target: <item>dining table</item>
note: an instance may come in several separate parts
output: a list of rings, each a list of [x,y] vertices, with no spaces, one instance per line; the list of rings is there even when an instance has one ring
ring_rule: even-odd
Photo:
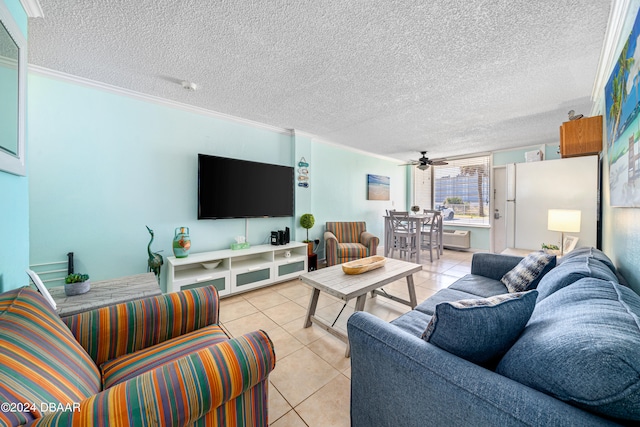
[[[416,263],[420,264],[420,235],[424,225],[429,225],[434,214],[429,213],[422,213],[420,214],[408,214],[407,219],[413,223],[410,228],[418,231],[417,232],[418,238],[413,240],[418,247],[415,248],[416,258]],[[391,238],[393,225],[392,224],[391,215],[384,215],[384,251],[385,256],[388,257],[392,247],[392,240]]]

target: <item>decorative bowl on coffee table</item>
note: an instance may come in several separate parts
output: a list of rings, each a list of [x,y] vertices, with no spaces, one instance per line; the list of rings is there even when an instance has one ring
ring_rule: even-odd
[[[342,268],[345,274],[354,275],[359,274],[375,269],[382,267],[386,261],[386,257],[375,255],[377,256],[372,256],[347,262],[342,264]]]

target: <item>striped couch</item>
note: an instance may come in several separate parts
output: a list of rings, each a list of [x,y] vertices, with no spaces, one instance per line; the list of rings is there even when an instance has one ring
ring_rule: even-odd
[[[40,294],[28,288],[17,289],[0,294],[0,425],[180,426],[185,425],[220,425],[267,426],[268,376],[275,366],[275,351],[266,332],[256,331],[230,340],[218,324],[218,295],[215,287],[211,286],[116,305],[80,314],[61,320]]]
[[[376,255],[379,242],[379,238],[366,231],[366,222],[327,222],[324,235],[325,247],[325,254],[328,266],[339,264],[353,260]]]

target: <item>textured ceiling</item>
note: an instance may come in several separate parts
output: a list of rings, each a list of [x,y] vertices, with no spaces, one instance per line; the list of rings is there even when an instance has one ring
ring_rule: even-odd
[[[423,149],[433,158],[558,141],[558,128],[571,109],[588,116],[591,109],[591,94],[610,9],[610,0],[423,0],[350,1],[328,0],[274,0],[270,1],[228,0],[40,0],[45,17],[29,19],[29,62],[39,66],[278,127],[307,132],[321,139],[398,159],[417,158]],[[178,82],[189,79],[199,85],[196,92],[185,91]]]

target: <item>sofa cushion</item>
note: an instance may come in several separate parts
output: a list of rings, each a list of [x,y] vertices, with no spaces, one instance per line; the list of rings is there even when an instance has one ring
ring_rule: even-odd
[[[41,416],[40,409],[47,408],[46,404],[66,404],[80,401],[100,392],[100,374],[97,367],[87,353],[79,344],[68,329],[41,294],[28,288],[20,288],[0,294],[0,356],[2,360],[0,367],[0,402],[26,403],[34,403],[35,411],[16,412],[0,411],[0,424],[17,425]]]
[[[521,292],[530,289],[534,289],[537,285],[542,277],[556,264],[556,259],[555,255],[547,254],[541,251],[537,251],[530,254],[523,258],[513,269],[508,272],[501,278],[501,282],[506,286],[509,292]]]
[[[584,278],[554,293],[538,302],[529,322],[519,339],[506,354],[497,367],[497,372],[519,382],[574,405],[599,414],[616,418],[640,420],[640,358],[638,354],[640,347],[640,297],[631,290],[617,283],[593,278]]]
[[[368,256],[368,251],[367,247],[362,244],[358,243],[339,243],[337,249],[337,257],[340,259],[359,259]]]
[[[566,259],[559,265],[543,277],[537,288],[539,293],[538,300],[540,301],[557,291],[585,277],[592,277],[604,280],[618,282],[616,275],[603,263],[595,258],[591,257],[577,257],[567,261]]]
[[[533,290],[528,292],[503,294],[483,299],[464,300],[438,304],[435,313],[421,338],[453,354],[477,364],[488,364],[496,360],[504,354],[517,339],[529,319],[535,306],[537,291]]]
[[[437,304],[444,302],[458,301],[459,300],[481,298],[476,295],[469,293],[449,288],[446,288],[439,291],[435,294],[415,307],[415,310],[420,311],[428,315],[433,315],[435,311]]]
[[[448,289],[458,290],[484,298],[500,294],[508,293],[506,286],[501,282],[497,280],[483,276],[471,274],[468,274],[452,284]]]
[[[590,247],[584,247],[582,248],[578,248],[566,254],[559,260],[558,264],[561,264],[577,258],[593,258],[603,263],[615,274],[617,270],[610,258],[600,250],[596,248]]]
[[[103,389],[106,389],[153,369],[171,362],[217,343],[228,340],[228,335],[217,325],[211,325],[192,332],[169,340],[133,353],[118,357],[101,365]]]
[[[392,324],[398,327],[408,333],[417,337],[421,337],[428,325],[432,317],[432,316],[416,310],[412,310],[390,322]]]

